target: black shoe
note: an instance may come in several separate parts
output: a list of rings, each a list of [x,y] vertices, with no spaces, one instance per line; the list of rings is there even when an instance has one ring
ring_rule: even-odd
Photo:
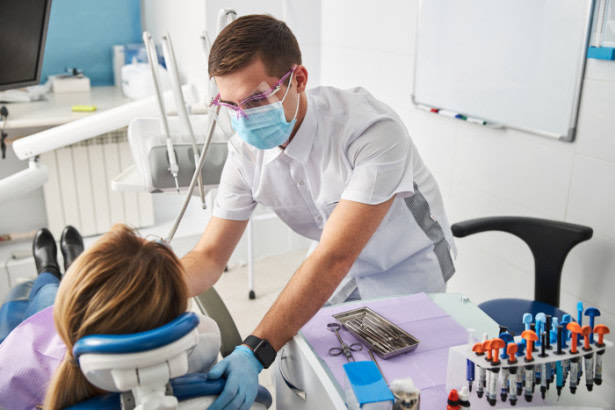
[[[55,240],[50,231],[45,228],[41,228],[37,233],[33,241],[33,254],[35,261],[37,272],[39,274],[44,272],[48,272],[61,279],[62,276],[60,270],[57,260],[57,249]]]
[[[64,267],[66,272],[74,260],[82,253],[84,249],[84,245],[83,240],[80,234],[77,229],[69,225],[70,226],[66,226],[62,233],[61,237],[60,246],[64,261]]]

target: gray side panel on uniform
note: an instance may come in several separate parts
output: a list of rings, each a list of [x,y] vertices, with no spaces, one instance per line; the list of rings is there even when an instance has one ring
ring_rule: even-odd
[[[445,282],[454,274],[455,270],[450,252],[450,248],[441,226],[432,215],[429,204],[418,188],[415,182],[414,187],[415,192],[412,196],[404,198],[406,203],[419,226],[433,243],[435,253],[442,271],[443,278]]]

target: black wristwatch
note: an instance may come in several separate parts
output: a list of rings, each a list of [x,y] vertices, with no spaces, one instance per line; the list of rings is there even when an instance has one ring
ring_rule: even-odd
[[[243,344],[248,345],[253,351],[255,356],[263,366],[265,369],[269,368],[275,359],[276,355],[276,351],[270,344],[268,341],[257,337],[253,335],[249,335],[243,342]]]

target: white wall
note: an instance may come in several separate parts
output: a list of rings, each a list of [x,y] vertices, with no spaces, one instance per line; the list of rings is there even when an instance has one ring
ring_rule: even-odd
[[[169,32],[172,40],[179,67],[180,74],[183,82],[191,81],[198,86],[202,102],[206,99],[207,65],[199,37],[206,30],[212,41],[215,39],[218,13],[221,9],[234,9],[240,16],[250,14],[266,13],[283,20],[291,27],[302,47],[303,63],[309,68],[311,85],[319,84],[320,58],[320,1],[264,0],[255,1],[245,0],[183,0],[179,1],[141,0],[143,21],[143,28],[151,33],[158,45],[164,33]]]
[[[555,219],[592,226],[595,237],[571,250],[563,270],[561,308],[575,313],[577,300],[602,311],[601,322],[615,327],[615,216],[615,134],[615,62],[588,60],[582,96],[576,142],[569,144],[517,131],[491,129],[419,111],[412,107],[411,102],[418,1],[394,0],[377,3],[367,0],[339,0],[322,3],[322,83],[342,87],[363,86],[396,109],[404,120],[423,158],[439,182],[451,222],[490,215],[522,215]],[[507,234],[489,233],[458,240],[457,272],[449,284],[449,292],[464,292],[476,303],[496,297],[533,297],[533,261],[528,249],[521,241]],[[607,354],[608,385],[597,388],[597,392],[615,397],[615,355]]]
[[[206,30],[206,0],[161,1],[157,0],[141,0],[142,16],[143,21],[142,25],[143,29],[151,33],[156,44],[161,44],[161,36],[168,32],[172,41],[179,68],[182,83],[191,80],[198,88],[202,98],[204,97],[207,83],[206,59],[199,36]]]

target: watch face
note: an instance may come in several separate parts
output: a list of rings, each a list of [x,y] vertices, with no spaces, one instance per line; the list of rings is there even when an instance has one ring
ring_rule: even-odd
[[[272,364],[276,357],[276,353],[272,346],[268,342],[262,341],[265,342],[261,344],[258,349],[255,353],[257,357],[261,362],[264,368],[268,368]]]
[[[268,368],[272,364],[275,359],[276,355],[275,349],[270,345],[268,341],[264,340],[252,335],[250,335],[245,339],[244,343],[252,348],[255,356],[263,366],[264,368]]]

